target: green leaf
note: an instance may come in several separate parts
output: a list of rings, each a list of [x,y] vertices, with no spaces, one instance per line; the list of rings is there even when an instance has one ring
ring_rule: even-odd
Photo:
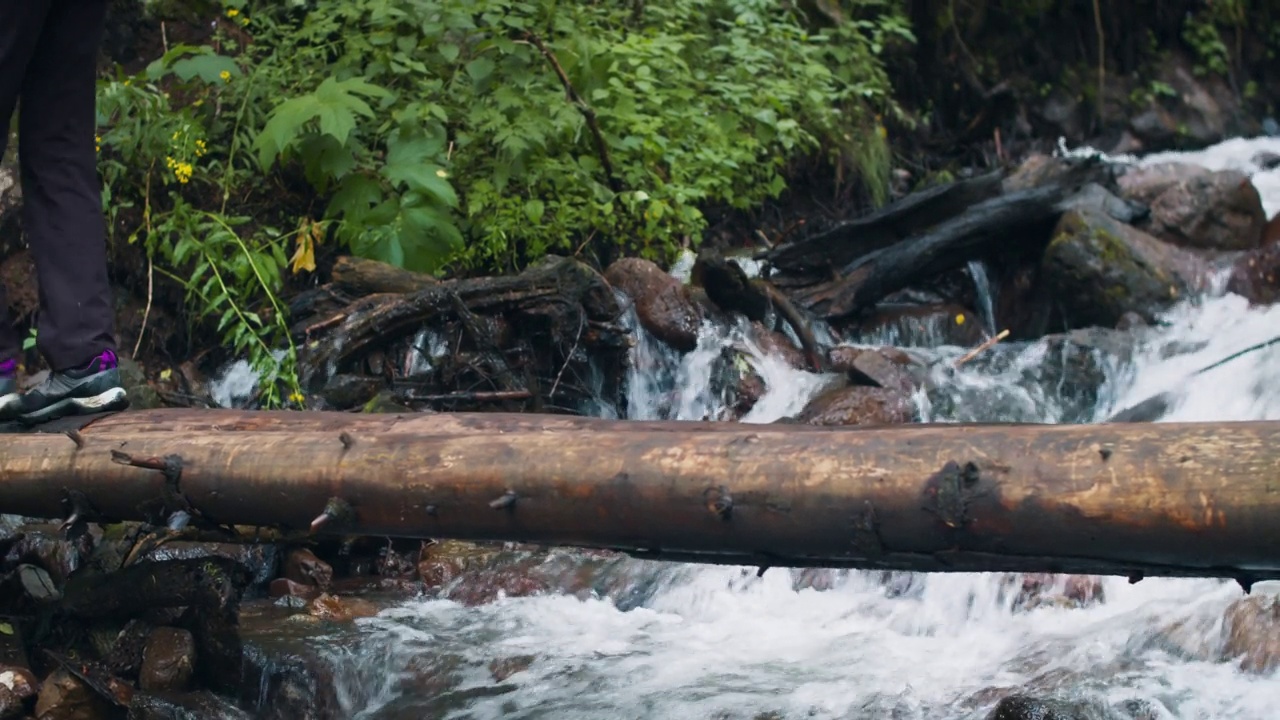
[[[491,76],[496,66],[492,60],[486,57],[480,57],[466,64],[466,69],[468,74],[475,83],[480,83]]]
[[[203,54],[179,60],[173,63],[172,70],[182,81],[186,82],[197,76],[206,83],[222,83],[222,72],[228,73],[230,77],[241,77],[240,68],[232,58],[215,54]]]
[[[460,53],[458,46],[451,44],[443,44],[438,46],[437,50],[446,62],[452,63],[456,61]]]

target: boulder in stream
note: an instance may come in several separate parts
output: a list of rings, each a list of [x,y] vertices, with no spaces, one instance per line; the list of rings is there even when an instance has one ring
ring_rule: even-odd
[[[1280,300],[1280,242],[1272,242],[1240,255],[1233,264],[1227,286],[1228,291],[1245,297],[1252,305],[1270,305]]]
[[[188,690],[194,673],[196,658],[196,647],[193,635],[185,629],[170,627],[157,627],[148,635],[139,676],[139,685],[145,691],[179,691]]]
[[[905,424],[915,420],[916,412],[914,405],[906,394],[898,390],[866,386],[848,386],[835,388],[822,393],[815,397],[796,418],[795,422],[812,425],[835,425],[852,426]]]
[[[1132,311],[1150,323],[1159,313],[1181,299],[1207,287],[1208,264],[1196,254],[1161,241],[1145,233],[1092,210],[1072,210],[1062,215],[1042,260],[1042,278],[1052,302],[1060,308],[1071,327],[1103,326],[1112,327],[1127,313]]]
[[[681,352],[688,352],[696,348],[698,331],[702,320],[701,314],[680,281],[654,263],[640,258],[623,258],[610,265],[604,273],[605,279],[615,288],[627,295],[634,304],[640,324],[660,341]]]
[[[1104,705],[1097,701],[1085,700],[1074,701],[1043,698],[1020,694],[1015,694],[1003,698],[987,717],[987,720],[1110,720],[1116,716]]]
[[[1225,613],[1223,660],[1238,662],[1241,669],[1251,673],[1266,674],[1280,668],[1280,597],[1259,594],[1242,598],[1232,603]]]
[[[829,354],[830,371],[847,373],[857,384],[874,386],[909,394],[916,390],[918,383],[909,370],[913,363],[911,357],[903,351],[890,347],[869,348],[846,346],[841,346],[832,349]]]
[[[1185,247],[1219,251],[1248,250],[1259,246],[1267,220],[1258,191],[1246,174],[1236,170],[1212,171],[1199,166],[1182,163],[1166,163],[1130,169],[1118,180],[1124,198],[1140,202],[1150,207],[1150,216],[1137,226],[1160,239]]]

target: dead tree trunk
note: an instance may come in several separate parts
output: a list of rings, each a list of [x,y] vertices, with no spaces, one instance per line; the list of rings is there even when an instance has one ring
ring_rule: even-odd
[[[151,413],[149,432],[125,415],[103,418],[68,436],[46,433],[8,436],[0,463],[0,510],[50,518],[73,512],[81,519],[163,521],[165,514],[182,511],[204,522],[394,536],[518,541],[619,549],[642,556],[716,563],[874,568],[925,571],[1035,571],[1240,578],[1244,582],[1280,576],[1280,495],[1273,490],[1280,422],[1193,424],[916,426],[860,429],[611,421],[525,416],[515,419],[441,415],[356,417],[338,414],[274,414],[257,423],[241,412]]]

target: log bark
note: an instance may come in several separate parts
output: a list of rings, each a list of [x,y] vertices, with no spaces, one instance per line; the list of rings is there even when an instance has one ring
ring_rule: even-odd
[[[505,427],[501,419],[438,415],[360,417],[338,414],[275,414],[264,431],[251,431],[246,413],[203,411],[212,425],[198,429],[192,413],[151,411],[152,431],[129,430],[130,412],[85,425],[73,439],[53,433],[10,435],[0,462],[0,507],[6,513],[59,518],[69,506],[98,521],[144,519],[159,504],[182,504],[206,519],[227,523],[374,535],[514,541],[618,549],[644,557],[769,566],[819,566],[938,571],[1011,571],[1233,577],[1243,582],[1280,577],[1280,494],[1274,490],[1280,423],[918,426],[858,429],[726,424],[656,423],[525,416]]]
[[[344,256],[337,259],[332,270],[332,280],[336,285],[357,295],[385,293],[410,293],[437,286],[441,283],[437,278],[396,267],[392,265],[374,260],[350,256]]]

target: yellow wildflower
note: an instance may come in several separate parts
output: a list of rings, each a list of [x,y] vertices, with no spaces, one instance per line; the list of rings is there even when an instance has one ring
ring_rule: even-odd
[[[226,10],[226,15],[230,18],[234,18],[239,15],[240,10],[233,8]]]
[[[240,19],[240,24],[243,26],[247,26],[249,23],[249,19],[246,17],[244,17]]]
[[[295,391],[289,395],[289,401],[296,404],[301,405],[305,400],[304,396],[300,393]]]
[[[223,82],[229,82],[231,76],[230,71],[224,70],[219,73],[219,77],[221,78]]]
[[[95,151],[100,153],[101,136],[95,134]]]

